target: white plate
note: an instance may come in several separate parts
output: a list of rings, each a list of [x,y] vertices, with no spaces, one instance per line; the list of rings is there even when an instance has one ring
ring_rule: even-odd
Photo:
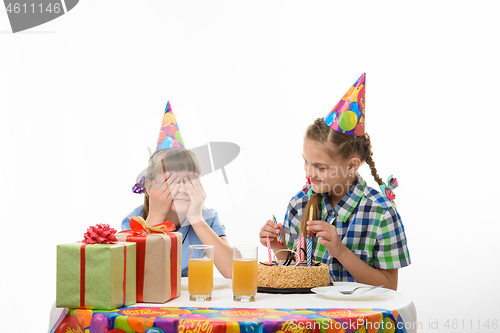
[[[232,279],[227,279],[220,277],[214,277],[213,280],[213,288],[216,289],[223,289],[227,287],[231,287],[232,283]],[[188,290],[188,277],[182,277],[181,280],[181,289],[184,290]]]
[[[347,282],[338,282],[333,286],[320,287],[312,288],[311,291],[324,297],[335,300],[366,300],[378,297],[381,295],[391,290],[383,288],[377,288],[372,290],[360,289],[356,291],[350,295],[345,295],[339,292],[345,290],[352,290],[357,287],[362,286],[370,286],[362,284],[353,283]]]

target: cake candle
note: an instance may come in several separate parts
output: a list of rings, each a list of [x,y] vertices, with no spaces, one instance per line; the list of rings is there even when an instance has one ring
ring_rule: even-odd
[[[304,234],[302,233],[300,238],[301,240],[301,247],[300,252],[301,262],[305,261],[304,260],[304,251],[301,250],[306,248],[305,245],[305,241]]]
[[[309,267],[311,266],[312,248],[312,236],[311,238],[308,234],[307,239],[307,266]]]
[[[281,233],[279,233],[277,237],[278,243],[280,244],[280,248],[281,246],[282,248],[284,243],[281,236]],[[276,225],[277,223],[277,221],[274,215],[274,213],[272,216],[275,223]]]
[[[272,262],[272,257],[271,252],[270,241],[269,236],[265,236],[267,237],[267,246],[269,261],[269,265],[273,265]]]
[[[296,240],[296,252],[295,250],[296,261],[295,266],[298,266],[300,262],[300,255],[297,251],[300,251],[300,242],[301,244],[300,240],[301,236],[298,236],[300,237]]]
[[[313,213],[314,209],[312,204],[311,202],[309,213],[309,221],[312,221],[313,219]],[[309,230],[308,235],[312,235],[312,232],[310,231]]]

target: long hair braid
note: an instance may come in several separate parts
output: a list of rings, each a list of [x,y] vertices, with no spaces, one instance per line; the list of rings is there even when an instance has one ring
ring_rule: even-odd
[[[373,154],[371,142],[369,135],[366,133],[362,136],[363,140],[363,145],[364,159],[368,165],[371,171],[371,174],[376,182],[380,185],[386,185],[378,174],[373,158]]]

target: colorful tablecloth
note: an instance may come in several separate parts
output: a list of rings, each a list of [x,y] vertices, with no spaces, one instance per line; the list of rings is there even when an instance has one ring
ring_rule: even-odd
[[[334,300],[315,294],[282,294],[258,293],[254,302],[236,302],[232,300],[232,291],[230,281],[214,278],[214,289],[211,302],[190,302],[187,287],[187,278],[181,284],[181,296],[164,304],[138,303],[131,307],[108,311],[57,308],[52,307],[48,333],[123,333],[142,332],[146,333],[171,332],[195,333],[234,332],[319,332],[323,333],[338,332],[361,332],[366,333],[399,332],[416,333],[417,315],[413,302],[401,292],[391,291],[363,300]],[[337,285],[352,289],[362,284],[340,281]]]
[[[192,307],[126,307],[113,311],[76,309],[70,310],[57,329],[55,333],[162,333],[170,332],[189,333],[240,333],[261,332],[265,333],[296,332],[354,332],[358,333],[383,332],[407,332],[403,319],[396,310],[375,309],[356,309],[302,308],[287,309],[279,308],[271,309]]]

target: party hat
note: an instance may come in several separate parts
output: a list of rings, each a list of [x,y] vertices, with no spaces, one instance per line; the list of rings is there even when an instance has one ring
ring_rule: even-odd
[[[165,148],[180,147],[184,147],[184,143],[180,133],[177,121],[172,111],[171,106],[169,102],[167,102],[158,139],[157,144],[155,151],[157,151]],[[145,192],[145,181],[146,169],[137,177],[138,181],[132,188],[132,191],[135,193],[140,194]]]
[[[169,102],[167,102],[157,143],[156,151],[166,148],[177,147],[184,147],[184,143],[180,133],[178,124],[174,115],[172,111],[171,106]]]
[[[363,73],[344,95],[340,101],[335,106],[330,113],[325,116],[324,120],[327,125],[338,132],[353,136],[362,136],[365,132],[365,97],[366,73]]]

